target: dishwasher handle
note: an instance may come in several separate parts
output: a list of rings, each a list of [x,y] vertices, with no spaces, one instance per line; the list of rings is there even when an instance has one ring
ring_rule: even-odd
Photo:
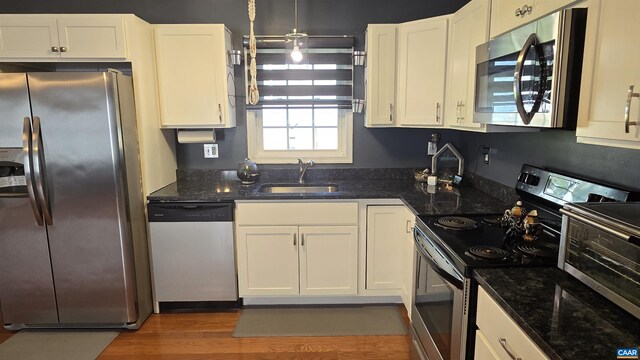
[[[149,202],[147,206],[148,212],[149,222],[228,222],[233,221],[233,214],[234,202]]]

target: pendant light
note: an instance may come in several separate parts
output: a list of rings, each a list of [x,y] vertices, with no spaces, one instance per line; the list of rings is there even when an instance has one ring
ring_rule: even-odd
[[[308,35],[303,31],[298,29],[298,4],[297,0],[294,0],[294,27],[289,33],[285,35],[286,51],[286,63],[300,64],[308,61],[307,52],[308,54]]]

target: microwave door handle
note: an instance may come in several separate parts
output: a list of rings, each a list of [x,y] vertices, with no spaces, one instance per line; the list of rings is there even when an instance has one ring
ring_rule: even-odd
[[[31,206],[38,226],[44,226],[43,215],[39,204],[36,199],[35,189],[33,184],[32,163],[33,154],[32,143],[32,129],[30,117],[25,117],[23,125],[23,137],[24,169],[26,185]]]
[[[543,53],[539,48],[539,42],[536,34],[532,33],[527,39],[518,56],[514,73],[514,91],[516,107],[520,117],[525,125],[529,125],[535,114],[540,108],[544,95],[544,85],[546,82],[545,65],[545,61]],[[536,48],[538,51],[541,70],[540,88],[533,106],[530,112],[525,111],[522,93],[522,79],[526,56],[532,47]]]
[[[40,118],[38,116],[34,116],[33,121],[33,136],[32,140],[33,152],[33,167],[37,198],[39,202],[47,225],[53,225],[50,206],[49,195],[46,180],[46,170]]]

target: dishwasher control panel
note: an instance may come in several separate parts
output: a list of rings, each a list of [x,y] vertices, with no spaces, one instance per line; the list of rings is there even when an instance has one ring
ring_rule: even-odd
[[[148,212],[149,222],[212,222],[233,221],[233,202],[200,203],[196,202],[166,202],[160,203],[151,201],[148,205]]]

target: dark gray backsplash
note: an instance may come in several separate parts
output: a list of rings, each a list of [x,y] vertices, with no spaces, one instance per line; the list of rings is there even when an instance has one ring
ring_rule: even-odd
[[[513,187],[522,163],[546,166],[637,189],[640,164],[640,151],[576,144],[575,131],[546,130],[539,133],[491,134],[437,130],[443,137],[441,144],[452,142],[465,155],[467,171],[475,171],[482,177]],[[133,13],[151,23],[225,23],[233,33],[235,47],[239,48],[242,35],[248,33],[247,3],[243,0],[135,0],[114,0],[106,2],[67,0],[40,0],[16,1],[0,0],[2,13]],[[363,33],[368,23],[395,23],[451,13],[461,7],[468,0],[427,0],[421,1],[407,0],[299,0],[299,25],[308,32],[317,35],[350,34],[356,35],[356,48],[363,49]],[[414,129],[364,129],[362,114],[354,114],[354,164],[329,167],[333,168],[412,167],[422,168],[430,165],[426,155],[426,141],[434,130]],[[178,166],[182,169],[233,169],[247,154],[245,109],[241,105],[238,110],[238,127],[218,132],[220,159],[204,159],[201,145],[178,145]],[[256,33],[261,34],[282,34],[293,25],[293,0],[257,0]],[[354,75],[354,95],[359,98],[364,96],[362,67],[356,67]],[[483,145],[492,146],[491,163],[488,167],[482,161],[479,149]],[[236,70],[236,94],[243,94],[244,74],[239,66]]]
[[[523,163],[552,168],[561,171],[624,187],[640,190],[640,151],[576,143],[575,131],[549,129],[536,133],[498,133],[488,134],[460,133],[459,149],[465,158],[466,170],[511,187],[515,186],[517,176]],[[483,145],[492,147],[490,165],[485,165],[480,150]]]

